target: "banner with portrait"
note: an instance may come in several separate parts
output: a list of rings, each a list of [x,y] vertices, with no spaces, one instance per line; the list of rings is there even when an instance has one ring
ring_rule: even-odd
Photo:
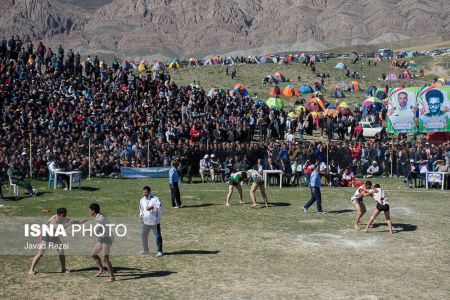
[[[436,87],[426,87],[420,88],[417,98],[419,114],[419,132],[450,132],[450,86],[440,86]]]
[[[418,107],[417,106],[417,95],[419,88],[411,87],[405,88],[399,87],[390,89],[388,97],[388,129],[387,129],[389,133],[400,133],[417,132],[418,127],[417,126]]]

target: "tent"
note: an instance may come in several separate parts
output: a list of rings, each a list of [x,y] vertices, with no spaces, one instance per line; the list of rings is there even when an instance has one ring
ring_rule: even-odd
[[[233,92],[238,93],[243,97],[247,97],[249,95],[248,91],[245,87],[244,85],[239,83],[234,86]]]
[[[378,88],[376,91],[375,97],[379,99],[386,99],[387,97],[387,95],[383,88]]]
[[[412,51],[408,51],[410,52],[406,52],[405,57],[408,58],[413,58],[415,55],[416,54]]]
[[[418,65],[414,60],[410,60],[408,64],[408,68],[417,68],[418,66]]]
[[[375,54],[374,58],[373,59],[374,63],[381,63],[381,58],[379,54]]]
[[[283,96],[289,97],[294,96],[300,96],[299,92],[297,90],[294,86],[295,85],[291,84],[287,86],[286,86],[284,90],[283,91]]]
[[[204,63],[204,65],[213,65],[214,64],[213,60],[209,58],[210,59],[206,59]]]
[[[283,108],[284,106],[283,100],[277,97],[270,97],[266,102],[267,106],[271,107],[272,108]]]
[[[357,64],[355,63],[359,62],[359,55],[356,51],[352,51],[352,53],[350,55],[351,61],[352,59],[352,64]]]
[[[153,70],[155,71],[164,70],[165,68],[164,62],[163,64],[161,61],[157,61],[153,66]]]
[[[360,86],[358,82],[356,81],[352,81],[351,83],[351,87],[354,92],[356,92],[360,91]]]
[[[325,107],[322,101],[318,98],[310,98],[305,106],[308,111],[322,111],[326,108]]]
[[[372,85],[368,87],[365,93],[365,96],[376,96],[377,87],[373,85]]]
[[[309,93],[313,92],[313,91],[309,85],[303,84],[298,90],[299,93]]]
[[[302,53],[299,58],[299,62],[303,63],[307,60],[307,56],[303,53]]]
[[[400,77],[403,79],[411,79],[411,75],[406,69],[401,75]]]
[[[297,116],[297,114],[293,111],[292,111],[288,113],[288,117],[291,118],[296,118]]]
[[[141,72],[145,72],[147,70],[148,62],[144,60],[142,60],[139,65],[138,67],[138,71]]]
[[[170,62],[168,67],[171,69],[176,69],[181,68],[181,64],[179,63],[178,59],[174,58],[176,59],[174,59]]]
[[[337,108],[340,113],[346,116],[347,116],[352,114],[350,108],[350,106],[345,102],[341,102]]]
[[[340,109],[350,108],[349,104],[345,102],[341,102],[338,106],[338,109],[342,108]]]
[[[267,56],[264,55],[259,58],[260,63],[266,63],[267,61]]]
[[[303,105],[299,105],[295,107],[295,111],[297,115],[299,115],[302,109],[303,109],[303,110],[306,114],[306,109]]]
[[[121,66],[124,71],[127,71],[133,69],[133,68],[132,64],[128,61],[123,61],[121,65]]]
[[[337,87],[335,91],[334,96],[336,98],[345,98],[345,95],[343,91],[338,87]]]
[[[398,78],[395,72],[389,72],[388,75],[387,75],[385,80],[388,81],[398,81]]]
[[[378,98],[374,97],[369,97],[362,103],[363,109],[363,115],[365,115],[369,114],[369,107],[371,107],[371,113],[373,114],[377,113],[382,110],[383,106],[382,102]]]
[[[190,58],[189,61],[189,65],[191,66],[198,65],[198,60],[195,58]]]
[[[347,68],[346,64],[342,63],[344,62],[340,62],[336,64],[335,68],[338,69],[342,70],[346,70]]]
[[[332,117],[337,117],[339,113],[338,109],[334,108],[328,108],[324,110],[323,115],[325,117],[329,116]]]
[[[272,87],[269,93],[269,96],[273,97],[277,96],[281,96],[282,94],[281,89],[277,85]]]
[[[256,99],[255,102],[256,105],[259,106],[263,106],[263,105],[265,106],[266,104],[263,99]]]
[[[286,82],[286,80],[283,74],[279,72],[276,72],[273,77],[276,81],[281,82]]]

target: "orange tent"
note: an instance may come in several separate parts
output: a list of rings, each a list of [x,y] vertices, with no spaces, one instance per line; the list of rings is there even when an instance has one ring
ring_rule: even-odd
[[[236,89],[243,89],[246,87],[244,85],[239,83],[240,84],[237,84],[233,87]]]
[[[308,101],[309,103],[316,104],[320,107],[321,110],[324,110],[325,109],[325,105],[324,104],[321,100],[322,99],[315,97],[317,98],[309,98]]]
[[[283,96],[289,97],[294,96],[300,96],[300,94],[296,88],[292,85],[289,85],[285,87],[283,91]]]
[[[352,81],[351,83],[353,87],[353,91],[356,92],[360,90],[359,83],[356,81]]]
[[[278,86],[273,86],[275,87],[272,87],[270,91],[269,96],[273,97],[277,96],[281,96],[282,95],[281,90]]]

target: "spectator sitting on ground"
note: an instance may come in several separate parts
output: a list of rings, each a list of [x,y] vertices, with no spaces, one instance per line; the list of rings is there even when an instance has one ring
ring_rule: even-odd
[[[367,174],[366,177],[369,178],[379,176],[381,174],[379,165],[378,164],[376,161],[372,161],[372,163],[367,170]]]
[[[349,168],[345,168],[343,172],[342,177],[340,184],[340,186],[345,187],[352,187],[353,183],[355,178],[353,174]]]

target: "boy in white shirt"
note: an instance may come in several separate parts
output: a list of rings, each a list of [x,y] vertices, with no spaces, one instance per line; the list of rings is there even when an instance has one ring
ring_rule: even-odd
[[[148,185],[143,188],[143,196],[140,201],[140,212],[139,217],[141,221],[142,225],[142,230],[141,234],[143,245],[143,250],[138,254],[144,255],[149,253],[148,240],[148,236],[151,229],[156,238],[157,252],[157,257],[163,256],[162,243],[162,239],[160,225],[160,214],[162,207],[162,205],[158,197],[151,194],[151,189]]]
[[[393,228],[389,210],[388,199],[384,191],[384,190],[381,189],[379,184],[375,184],[374,187],[373,197],[375,200],[377,204],[376,205],[376,210],[374,210],[365,229],[365,232],[368,232],[369,227],[370,227],[377,216],[383,211],[388,225],[389,231],[392,236],[393,232]]]

